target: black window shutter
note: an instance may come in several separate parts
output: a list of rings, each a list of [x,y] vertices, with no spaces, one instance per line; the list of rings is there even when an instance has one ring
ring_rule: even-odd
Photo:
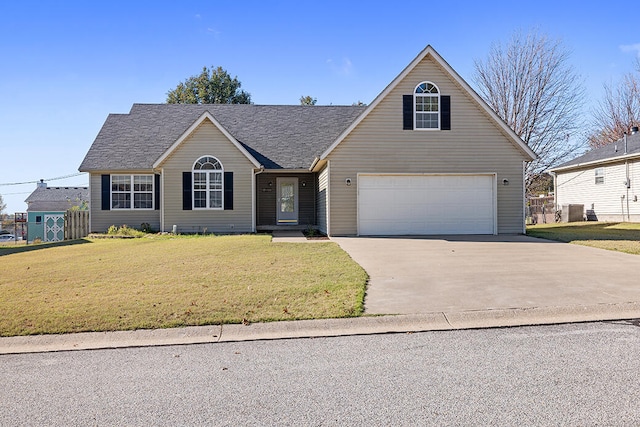
[[[403,130],[413,130],[414,126],[413,117],[413,95],[403,95]]]
[[[110,175],[106,174],[101,176],[101,210],[110,210],[110,203],[111,205],[110,196],[110,186],[111,184],[110,179]]]
[[[224,210],[233,210],[233,172],[224,172]]]
[[[183,172],[183,210],[192,210],[192,172]]]
[[[155,176],[154,195],[155,210],[159,210],[160,208],[160,175],[156,174]]]
[[[440,125],[441,130],[451,130],[451,121],[450,104],[451,106],[450,96],[440,96],[441,108],[441,127]]]

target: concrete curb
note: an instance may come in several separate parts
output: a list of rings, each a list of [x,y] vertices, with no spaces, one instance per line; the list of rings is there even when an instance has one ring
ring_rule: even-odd
[[[333,319],[308,320],[259,323],[248,325],[221,325],[167,329],[85,333],[11,337],[0,338],[0,354],[14,354],[82,350],[109,349],[137,347],[198,344],[209,343],[323,337],[394,333],[402,333],[467,329],[505,327],[594,321],[640,319],[640,302],[601,304],[587,306],[521,308],[454,312],[439,312],[420,314]]]

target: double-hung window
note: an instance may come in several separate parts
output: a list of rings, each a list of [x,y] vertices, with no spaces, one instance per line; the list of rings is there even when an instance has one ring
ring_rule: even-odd
[[[111,175],[111,209],[153,209],[154,179],[154,175]]]
[[[223,196],[224,184],[223,186],[224,172],[223,167],[220,161],[212,156],[203,156],[194,163],[193,170],[193,209],[223,209]]]
[[[440,94],[437,86],[430,82],[422,82],[415,88],[414,97],[415,129],[440,129]]]
[[[595,184],[604,184],[604,178],[605,180],[604,173],[604,168],[602,167],[600,167],[595,169]]]

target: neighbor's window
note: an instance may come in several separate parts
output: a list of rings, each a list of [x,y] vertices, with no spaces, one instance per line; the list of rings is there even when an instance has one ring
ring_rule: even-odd
[[[432,82],[422,82],[415,88],[414,95],[415,117],[415,129],[439,129],[440,95],[438,88]]]
[[[153,209],[154,175],[111,175],[111,209]]]
[[[223,167],[220,161],[216,158],[212,156],[203,156],[194,163],[193,170],[193,209],[223,209]]]
[[[604,184],[604,168],[600,167],[602,168],[596,168],[595,171],[595,184]]]

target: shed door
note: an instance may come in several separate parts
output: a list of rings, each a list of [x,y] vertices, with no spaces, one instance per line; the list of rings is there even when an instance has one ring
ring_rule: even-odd
[[[57,215],[44,215],[44,241],[51,242],[60,241],[64,240],[64,214],[59,214]]]
[[[360,235],[427,235],[450,234],[496,234],[496,215],[495,174],[484,175],[359,175],[358,180],[358,229]]]

